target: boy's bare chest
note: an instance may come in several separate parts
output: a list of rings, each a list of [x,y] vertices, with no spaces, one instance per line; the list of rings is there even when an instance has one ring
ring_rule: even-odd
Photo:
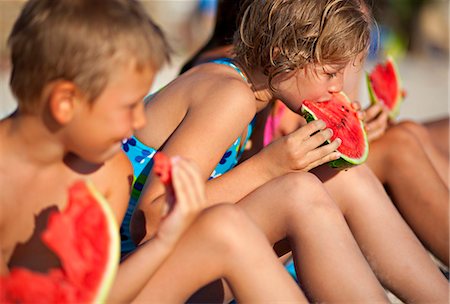
[[[66,189],[72,182],[76,180],[77,176],[62,171],[54,170],[36,172],[19,167],[14,171],[6,171],[11,173],[6,176],[2,174],[0,177],[0,185],[2,185],[2,190],[0,196],[1,219],[0,228],[0,243],[3,256],[10,266],[17,265],[30,266],[29,263],[35,263],[46,264],[45,260],[51,258],[47,249],[42,244],[40,240],[40,234],[46,226],[48,217],[51,211],[61,209],[66,205],[67,194]],[[24,169],[26,174],[18,170],[17,169]]]

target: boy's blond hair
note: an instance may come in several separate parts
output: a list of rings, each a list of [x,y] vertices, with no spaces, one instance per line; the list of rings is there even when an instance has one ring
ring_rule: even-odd
[[[91,101],[100,95],[118,64],[134,62],[137,69],[150,68],[157,69],[168,60],[169,48],[160,30],[145,13],[144,9],[137,1],[131,0],[30,0],[25,5],[13,28],[8,41],[11,50],[12,70],[10,82],[11,88],[18,101],[20,111],[34,111],[39,105],[44,87],[52,81],[65,80],[74,82],[82,93]]]
[[[257,0],[251,2],[243,13],[239,31],[235,35],[235,57],[248,67],[261,68],[264,73],[269,76],[269,84],[276,75],[303,67],[311,63],[344,66],[362,52],[367,51],[369,45],[371,17],[361,11],[360,1],[356,0]]]

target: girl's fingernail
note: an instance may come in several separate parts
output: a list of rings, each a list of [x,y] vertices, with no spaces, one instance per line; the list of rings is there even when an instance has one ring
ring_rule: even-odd
[[[336,141],[339,145],[343,142],[342,141],[340,138],[337,138]]]
[[[321,129],[326,127],[326,125],[324,121],[320,120],[318,120],[317,126]]]

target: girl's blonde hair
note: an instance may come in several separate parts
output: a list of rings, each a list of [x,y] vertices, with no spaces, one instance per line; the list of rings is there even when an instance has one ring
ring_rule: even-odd
[[[367,51],[370,40],[370,28],[372,20],[371,15],[362,13],[360,1],[356,0],[254,0],[246,6],[246,10],[242,14],[242,19],[239,30],[235,35],[234,41],[236,58],[249,68],[260,68],[269,78],[269,85],[276,75],[302,68],[311,63],[323,65],[328,64],[343,66],[355,59],[358,54]]]

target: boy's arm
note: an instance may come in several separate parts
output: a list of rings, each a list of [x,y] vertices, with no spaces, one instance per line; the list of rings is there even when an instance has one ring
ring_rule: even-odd
[[[141,245],[120,264],[117,274],[115,279],[107,302],[110,303],[119,303],[130,302],[136,297],[167,257],[172,251],[174,246],[170,245],[155,237]]]
[[[121,263],[109,297],[108,302],[129,302],[134,299],[173,250],[177,242],[195,219],[201,210],[205,208],[206,204],[204,184],[196,167],[192,162],[176,158],[175,162],[172,158],[172,185],[167,185],[166,190],[174,193],[175,202],[159,226],[156,236],[144,243]],[[171,204],[174,202],[166,202]]]

